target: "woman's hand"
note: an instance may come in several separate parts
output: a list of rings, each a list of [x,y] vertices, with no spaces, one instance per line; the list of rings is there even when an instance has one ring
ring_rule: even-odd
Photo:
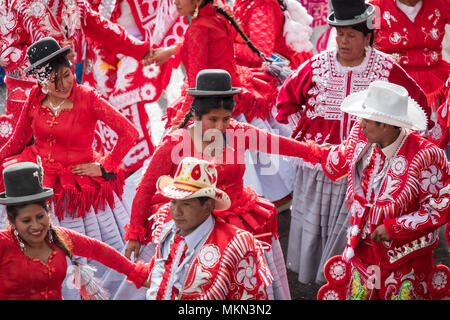
[[[134,253],[134,259],[136,262],[139,256],[139,253],[141,245],[139,241],[133,240],[131,240],[127,243],[125,252],[124,256],[130,260],[131,260],[131,253]]]
[[[169,60],[171,56],[175,54],[176,52],[176,47],[174,46],[170,46],[170,47],[154,49],[152,57],[152,63],[156,63],[157,67],[163,64]]]
[[[83,175],[97,177],[102,176],[102,172],[101,170],[100,163],[94,162],[90,163],[74,165],[72,168],[72,172],[75,174],[79,175]]]

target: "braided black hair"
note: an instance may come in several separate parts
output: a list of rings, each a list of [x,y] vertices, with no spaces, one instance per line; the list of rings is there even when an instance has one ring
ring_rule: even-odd
[[[272,60],[264,55],[251,41],[250,39],[241,28],[236,21],[232,15],[222,8],[218,7],[217,5],[213,5],[217,12],[224,16],[241,36],[244,40],[244,41],[255,54],[262,58],[266,61],[271,62]],[[200,7],[201,8],[207,4],[209,3],[213,4],[213,0],[204,0],[204,1]],[[281,1],[283,0],[279,0],[277,1]]]

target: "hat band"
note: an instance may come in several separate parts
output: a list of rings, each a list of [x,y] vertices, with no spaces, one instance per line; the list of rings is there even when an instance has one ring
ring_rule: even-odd
[[[208,188],[212,187],[211,185],[207,185],[199,183],[195,183],[191,182],[189,183],[178,181],[174,181],[174,186],[179,187],[177,188],[189,191],[196,191],[203,188]]]

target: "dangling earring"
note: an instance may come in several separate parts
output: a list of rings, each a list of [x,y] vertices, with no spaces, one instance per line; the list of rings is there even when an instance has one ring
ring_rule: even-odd
[[[53,234],[52,230],[54,230],[50,227],[49,226],[48,234],[48,238],[49,242],[53,243]]]
[[[25,245],[20,237],[18,232],[17,229],[14,229],[14,234],[16,237],[20,247],[23,252],[25,248]]]
[[[195,9],[192,17],[194,18],[197,17],[199,10],[199,5],[198,7],[197,5]]]

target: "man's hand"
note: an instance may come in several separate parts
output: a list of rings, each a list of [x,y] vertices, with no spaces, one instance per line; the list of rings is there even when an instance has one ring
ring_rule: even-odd
[[[384,224],[379,225],[374,231],[371,236],[372,241],[376,242],[385,241],[390,241],[391,239],[388,234],[384,225]]]

